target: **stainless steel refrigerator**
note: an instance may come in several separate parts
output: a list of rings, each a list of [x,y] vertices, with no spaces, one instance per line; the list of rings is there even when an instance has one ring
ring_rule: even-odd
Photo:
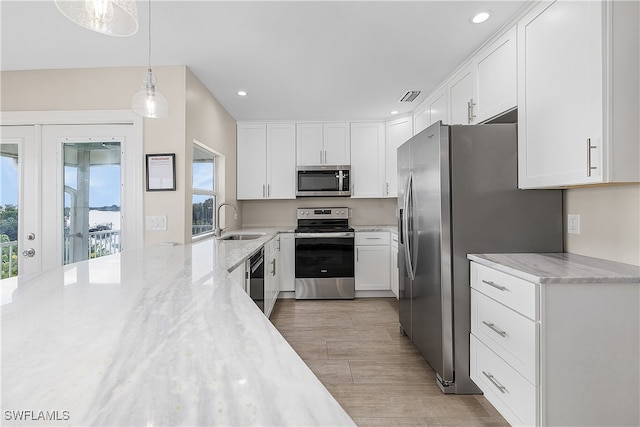
[[[480,392],[469,376],[470,288],[468,253],[563,252],[562,217],[562,190],[518,190],[517,185],[517,129],[515,124],[500,124],[447,126],[437,122],[415,136],[398,148],[398,168],[399,268],[399,313],[401,328],[407,334],[436,373],[436,380],[443,392],[462,394]]]

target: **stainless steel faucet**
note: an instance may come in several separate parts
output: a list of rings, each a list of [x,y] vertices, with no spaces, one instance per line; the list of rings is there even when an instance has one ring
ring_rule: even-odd
[[[237,220],[238,213],[235,205],[229,202],[224,202],[220,204],[219,204],[217,208],[216,215],[216,225],[214,230],[214,234],[216,237],[220,237],[224,229],[220,227],[220,208],[226,205],[230,206],[233,208],[234,216],[234,220]]]

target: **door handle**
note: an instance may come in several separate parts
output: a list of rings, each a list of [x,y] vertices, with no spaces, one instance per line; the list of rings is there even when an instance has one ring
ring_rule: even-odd
[[[36,252],[34,248],[28,248],[30,249],[25,249],[22,253],[23,256],[28,257],[34,257]]]

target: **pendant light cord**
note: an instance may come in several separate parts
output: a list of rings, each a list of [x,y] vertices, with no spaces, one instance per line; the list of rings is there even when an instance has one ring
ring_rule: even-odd
[[[148,28],[148,68],[150,72],[151,70],[151,19],[151,0],[149,0],[148,5],[148,21],[149,19]]]

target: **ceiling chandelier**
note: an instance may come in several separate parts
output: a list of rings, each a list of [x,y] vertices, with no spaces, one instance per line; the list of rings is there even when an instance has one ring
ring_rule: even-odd
[[[129,36],[136,33],[138,29],[137,10],[136,4],[134,0],[55,0],[55,5],[62,14],[75,23],[87,29],[100,33],[115,36]]]
[[[147,118],[164,118],[169,116],[169,107],[166,98],[157,90],[156,79],[152,71],[151,64],[151,0],[149,0],[149,18],[148,41],[148,68],[143,79],[143,85],[141,90],[134,95],[131,105],[133,112]]]

